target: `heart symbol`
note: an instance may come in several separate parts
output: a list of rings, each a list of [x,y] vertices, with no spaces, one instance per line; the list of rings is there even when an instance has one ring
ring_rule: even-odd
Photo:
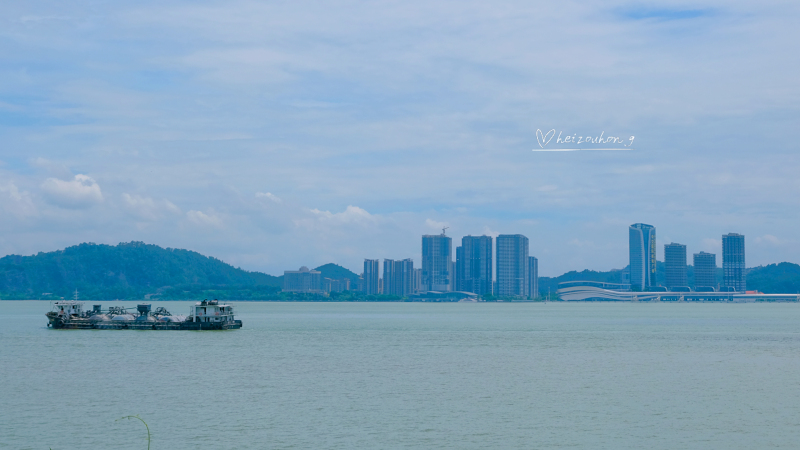
[[[541,148],[544,148],[545,144],[546,146],[555,134],[555,129],[551,129],[550,131],[545,134],[543,134],[541,130],[537,128],[536,137],[537,135],[537,140]]]

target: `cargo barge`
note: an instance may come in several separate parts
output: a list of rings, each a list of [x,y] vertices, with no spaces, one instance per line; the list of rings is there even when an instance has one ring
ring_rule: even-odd
[[[228,304],[220,304],[217,300],[196,302],[192,307],[189,316],[179,315],[173,315],[163,307],[159,307],[151,312],[151,304],[138,304],[135,312],[129,312],[127,308],[115,306],[103,311],[101,305],[93,305],[93,309],[89,311],[82,310],[84,303],[76,300],[56,301],[51,312],[46,313],[48,320],[47,326],[56,329],[112,329],[119,330],[123,329],[136,330],[221,330],[238,329],[242,327],[242,321],[234,318],[233,306]]]

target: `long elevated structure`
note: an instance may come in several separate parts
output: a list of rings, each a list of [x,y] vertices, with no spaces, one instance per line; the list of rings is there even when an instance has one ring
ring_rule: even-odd
[[[560,282],[557,294],[562,301],[613,301],[650,302],[664,302],[668,301],[681,302],[695,301],[700,302],[734,302],[738,303],[757,302],[800,302],[800,293],[779,294],[747,293],[737,292],[642,292],[632,291],[625,285],[616,285],[609,283],[586,281]]]

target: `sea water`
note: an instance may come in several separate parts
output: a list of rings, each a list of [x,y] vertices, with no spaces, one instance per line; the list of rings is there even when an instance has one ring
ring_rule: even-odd
[[[721,449],[796,448],[800,443],[800,304],[484,303],[475,304],[234,302],[244,328],[231,331],[161,331],[55,330],[46,328],[47,301],[1,301],[0,306],[0,449],[147,449],[146,428],[140,421],[117,419],[136,414],[151,428],[153,449],[239,449],[464,448]],[[175,313],[188,313],[189,302],[155,302]],[[104,306],[134,306],[133,302],[105,302]]]

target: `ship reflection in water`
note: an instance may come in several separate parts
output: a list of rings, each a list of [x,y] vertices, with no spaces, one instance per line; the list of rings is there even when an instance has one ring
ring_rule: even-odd
[[[242,322],[234,318],[233,305],[221,304],[216,300],[198,302],[191,306],[191,312],[189,316],[179,315],[173,315],[163,307],[158,307],[155,311],[151,311],[151,304],[138,304],[135,312],[129,312],[127,308],[116,306],[103,311],[100,305],[93,305],[92,311],[83,311],[83,302],[75,300],[56,301],[52,311],[46,314],[49,320],[48,327],[59,329],[122,329],[145,330],[219,330],[238,329],[242,327]]]

